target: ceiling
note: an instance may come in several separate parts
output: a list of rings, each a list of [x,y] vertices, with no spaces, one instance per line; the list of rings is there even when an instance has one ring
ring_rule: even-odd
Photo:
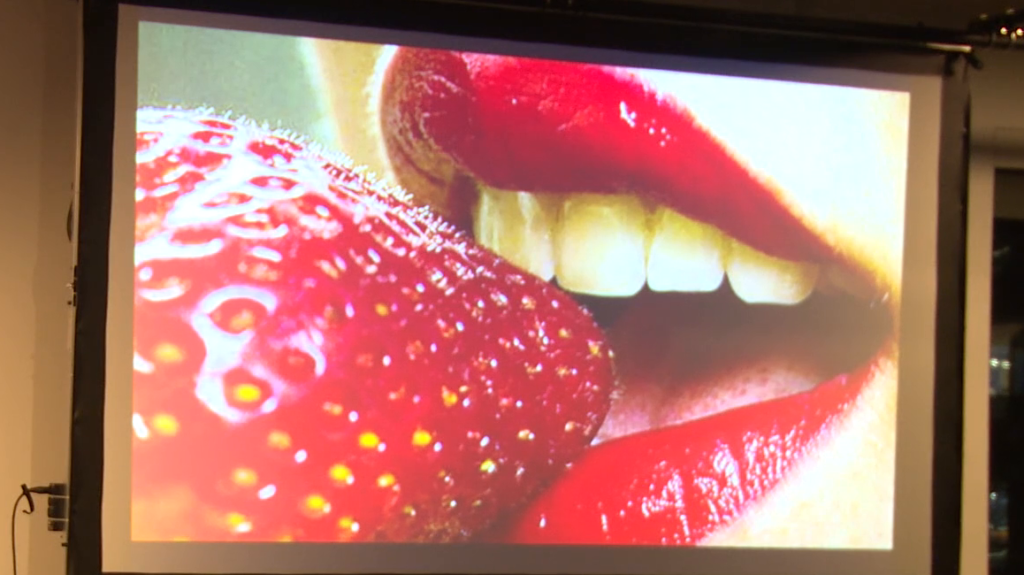
[[[1016,0],[1016,7],[1013,0],[653,0],[658,2],[691,6],[714,7],[783,14],[831,18],[878,23],[914,25],[921,24],[932,27],[953,28],[964,28],[970,20],[982,13],[998,14],[1012,7],[1024,9],[1024,0]]]

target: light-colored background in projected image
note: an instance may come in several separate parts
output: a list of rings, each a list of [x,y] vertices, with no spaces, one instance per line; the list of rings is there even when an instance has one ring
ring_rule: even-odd
[[[595,453],[620,437],[792,394],[805,394],[812,407],[826,405],[814,390],[837,374],[849,373],[859,382],[850,407],[828,404],[838,422],[808,443],[809,455],[798,460],[770,459],[787,471],[769,494],[739,508],[738,518],[718,524],[699,542],[710,546],[859,549],[912,549],[915,537],[893,532],[894,491],[899,491],[894,440],[907,423],[896,418],[897,395],[930,396],[930,389],[897,386],[897,359],[903,373],[909,356],[918,369],[927,369],[926,350],[906,346],[907,327],[900,334],[893,324],[911,314],[930,315],[926,305],[898,305],[909,291],[930,293],[929,257],[921,268],[903,267],[904,176],[909,168],[911,189],[934,187],[934,175],[921,176],[935,157],[907,161],[907,142],[926,141],[920,122],[907,122],[935,104],[934,94],[896,77],[823,74],[819,81],[892,87],[914,92],[914,113],[907,94],[696,74],[647,76],[686,104],[704,125],[746,161],[778,183],[781,198],[811,227],[853,256],[849,269],[864,272],[860,281],[836,264],[790,268],[789,282],[803,285],[789,301],[749,301],[758,297],[783,297],[767,288],[766,258],[756,255],[728,266],[752,251],[723,235],[720,264],[727,271],[715,293],[647,293],[632,298],[595,296],[601,285],[573,285],[568,272],[556,281],[595,311],[617,356],[623,388],[597,433]],[[248,452],[236,430],[209,436],[192,450],[186,474],[157,476],[138,467],[139,453],[161,458],[158,435],[187,427],[190,420],[159,409],[135,415],[136,471],[132,532],[137,541],[201,540],[206,541],[372,541],[391,520],[385,511],[356,518],[345,510],[374,497],[374,490],[358,491],[359,479],[379,490],[397,484],[403,506],[428,516],[443,492],[416,493],[420,482],[401,483],[401,468],[430,468],[431,459],[417,456],[363,463],[365,474],[339,488],[331,473],[348,458],[375,406],[356,403],[339,414],[354,424],[333,444],[314,443],[293,447],[297,454],[322,449],[323,479],[306,472],[302,482],[280,469],[268,481],[257,460],[231,461],[234,452]],[[145,23],[140,32],[137,87],[139,106],[208,107],[279,128],[347,154],[389,180],[407,184],[391,168],[372,114],[364,114],[377,88],[373,74],[380,46]],[[494,496],[483,487],[471,500],[497,506],[493,521],[467,525],[490,532],[489,524],[544,524],[561,511],[543,507],[544,489]],[[573,204],[608,214],[606,205],[588,206],[589,198],[558,197],[564,206],[549,208],[553,242],[584,233],[570,219]],[[610,537],[585,544],[642,542],[644,529],[625,501]],[[575,570],[588,571],[570,549],[546,549],[526,571],[566,570],[560,561],[571,561]],[[443,552],[436,570],[508,570],[508,566]],[[132,570],[173,548],[181,556],[196,548],[188,544],[136,543]],[[269,491],[296,504],[284,513],[255,522],[253,508]],[[618,550],[630,566],[650,560],[650,571],[681,571],[671,556]],[[364,569],[380,557],[370,547],[347,545],[345,570]],[[738,467],[751,446],[728,445],[734,426],[703,425],[701,438],[720,432]],[[492,228],[508,230],[506,192],[490,191]],[[230,509],[216,493],[219,471],[234,489],[252,488],[252,498],[235,498]],[[517,529],[518,537],[539,543],[559,543],[556,530]],[[574,514],[584,531],[607,522],[607,512],[590,509]],[[803,572],[830,554],[795,552],[792,572]],[[586,466],[595,479],[566,478],[569,486],[589,484],[621,467],[621,457],[615,467]],[[675,436],[662,442],[670,460],[690,444]],[[639,329],[673,345],[633,345]],[[497,440],[493,458],[465,448],[468,456],[505,465]],[[806,70],[765,70],[767,76],[808,78]],[[662,222],[665,210],[646,204],[645,222]],[[760,552],[752,550],[715,559],[721,567]],[[853,553],[864,561],[893,562],[889,553]],[[704,504],[725,502],[696,476],[692,486],[708,489]],[[929,250],[929,243],[910,234],[907,250]],[[492,248],[509,258],[508,245],[491,233]],[[722,464],[721,449],[707,463],[684,461],[679,466]],[[550,470],[541,483],[559,486],[560,472]],[[655,493],[637,493],[634,503],[649,506]],[[381,409],[376,431],[396,417]],[[513,500],[525,520],[500,509]],[[137,333],[161,333],[159,322],[144,325]],[[423,536],[413,528],[397,541],[411,542]],[[729,572],[757,572],[747,560]],[[680,557],[711,557],[704,552],[679,550]],[[308,564],[277,569],[315,571],[322,568]],[[196,477],[213,478],[214,487],[192,483]],[[292,542],[312,563],[311,547]],[[642,405],[669,405],[655,416]],[[310,500],[322,510],[310,524]],[[657,236],[658,224],[644,224],[644,233]],[[364,527],[355,538],[350,527],[361,518]],[[279,410],[310,410],[299,401]],[[660,359],[636,347],[661,348]],[[466,530],[455,529],[452,540],[465,540]],[[150,392],[136,383],[136,401]],[[215,570],[246,570],[223,562]],[[487,221],[477,210],[476,232]],[[616,243],[630,240],[627,225]],[[447,436],[444,445],[458,445],[458,438]],[[606,318],[639,317],[638,323]],[[197,508],[207,524],[196,526]],[[732,488],[749,491],[740,478]],[[913,201],[932,202],[927,192]],[[127,536],[126,524],[111,529]],[[394,482],[371,481],[387,474]],[[558,272],[569,266],[554,260]]]

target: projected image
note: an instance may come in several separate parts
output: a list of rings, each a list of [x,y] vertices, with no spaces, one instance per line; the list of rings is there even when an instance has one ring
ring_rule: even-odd
[[[146,23],[140,33],[136,188],[132,499],[132,539],[145,541],[388,542],[852,548],[891,548],[898,346],[909,98],[906,93],[717,75],[620,68],[596,64],[206,30]],[[278,56],[245,60],[232,54],[230,42],[248,42]],[[190,73],[185,57],[165,43],[211,54]]]

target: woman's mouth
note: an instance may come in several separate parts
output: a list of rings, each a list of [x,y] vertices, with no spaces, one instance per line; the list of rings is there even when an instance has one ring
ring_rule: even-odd
[[[595,544],[696,544],[738,519],[842,428],[866,385],[895,385],[892,363],[897,354],[894,291],[874,262],[857,261],[840,241],[821,232],[772,180],[750,169],[676,100],[658,92],[637,75],[604,66],[427,50],[398,48],[380,80],[380,132],[392,171],[400,183],[473,233],[476,240],[518,266],[561,287],[594,313],[614,349],[619,388],[593,447],[525,511],[510,518],[492,537],[515,542]]]
[[[341,147],[360,162],[383,149],[389,173],[406,191],[388,190],[360,169],[283,135],[200,111],[140,109],[137,134],[133,496],[133,539],[356,541],[878,547],[891,545],[898,340],[900,233],[884,223],[902,213],[889,186],[850,195],[846,179],[834,180],[840,195],[796,193],[792,175],[776,178],[684,106],[684,93],[667,96],[634,72],[598,66],[401,48],[389,50],[378,66],[370,113],[349,82],[324,85],[345,95]],[[811,183],[831,184],[818,168]]]

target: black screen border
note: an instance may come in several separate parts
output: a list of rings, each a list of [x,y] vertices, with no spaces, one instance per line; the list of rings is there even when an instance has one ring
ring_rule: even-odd
[[[67,567],[69,575],[101,575],[102,571],[102,517],[107,314],[118,8],[124,4],[501,39],[717,58],[943,76],[942,123],[939,164],[934,423],[931,575],[959,574],[960,555],[963,398],[963,370],[969,93],[965,81],[967,66],[956,54],[921,42],[921,30],[833,24],[772,16],[775,31],[758,31],[740,25],[754,16],[713,10],[683,10],[668,14],[642,2],[633,2],[617,16],[598,10],[623,2],[589,2],[585,13],[581,3],[568,2],[560,9],[542,9],[553,2],[475,4],[424,0],[377,0],[370,2],[342,2],[327,0],[254,1],[232,0],[149,0],[143,1],[83,0],[84,33],[80,188],[71,449],[71,495]],[[862,39],[874,33],[876,41]]]

